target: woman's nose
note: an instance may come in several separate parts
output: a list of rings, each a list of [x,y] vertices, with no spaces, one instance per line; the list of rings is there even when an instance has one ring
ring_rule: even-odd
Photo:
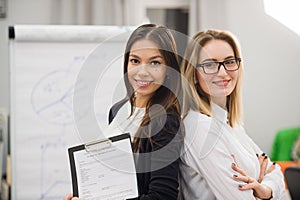
[[[139,75],[144,75],[145,76],[149,74],[148,69],[148,65],[146,64],[142,64],[138,67],[137,71]]]
[[[220,65],[218,73],[218,75],[227,75],[227,70],[226,70],[224,65]]]

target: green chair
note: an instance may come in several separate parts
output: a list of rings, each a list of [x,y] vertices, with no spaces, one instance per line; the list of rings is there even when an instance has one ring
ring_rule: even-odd
[[[291,161],[293,160],[291,154],[293,149],[294,143],[300,134],[300,127],[296,127],[292,128],[288,128],[280,130],[278,132],[275,137],[272,148],[271,155],[271,160],[274,161]]]

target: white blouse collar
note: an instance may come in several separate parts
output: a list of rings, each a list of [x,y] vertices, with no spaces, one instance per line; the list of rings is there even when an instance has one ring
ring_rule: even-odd
[[[228,123],[227,122],[227,118],[228,114],[227,110],[226,110],[222,108],[216,104],[215,103],[211,103],[212,113],[212,117],[222,122]]]

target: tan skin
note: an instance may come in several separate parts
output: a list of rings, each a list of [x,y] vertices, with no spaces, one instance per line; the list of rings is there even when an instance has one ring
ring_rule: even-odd
[[[166,70],[165,61],[159,50],[158,46],[154,42],[144,39],[142,39],[137,41],[133,44],[129,54],[128,71],[128,78],[130,83],[134,89],[136,97],[136,106],[141,108],[146,107],[147,102],[156,91],[163,83],[166,75]]]

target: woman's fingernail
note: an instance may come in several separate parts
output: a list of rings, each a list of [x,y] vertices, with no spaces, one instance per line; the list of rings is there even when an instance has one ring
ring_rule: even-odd
[[[257,158],[258,156],[258,154],[256,153]]]
[[[273,162],[273,165],[277,164],[275,163],[277,162]]]
[[[234,177],[238,177],[235,173],[233,176]]]
[[[233,163],[232,162],[232,166],[235,166],[237,164]]]
[[[262,153],[262,156],[266,155],[264,154],[266,153]]]
[[[237,187],[241,188],[244,186],[240,185]]]
[[[265,159],[267,159],[268,158],[267,154],[264,158]]]

